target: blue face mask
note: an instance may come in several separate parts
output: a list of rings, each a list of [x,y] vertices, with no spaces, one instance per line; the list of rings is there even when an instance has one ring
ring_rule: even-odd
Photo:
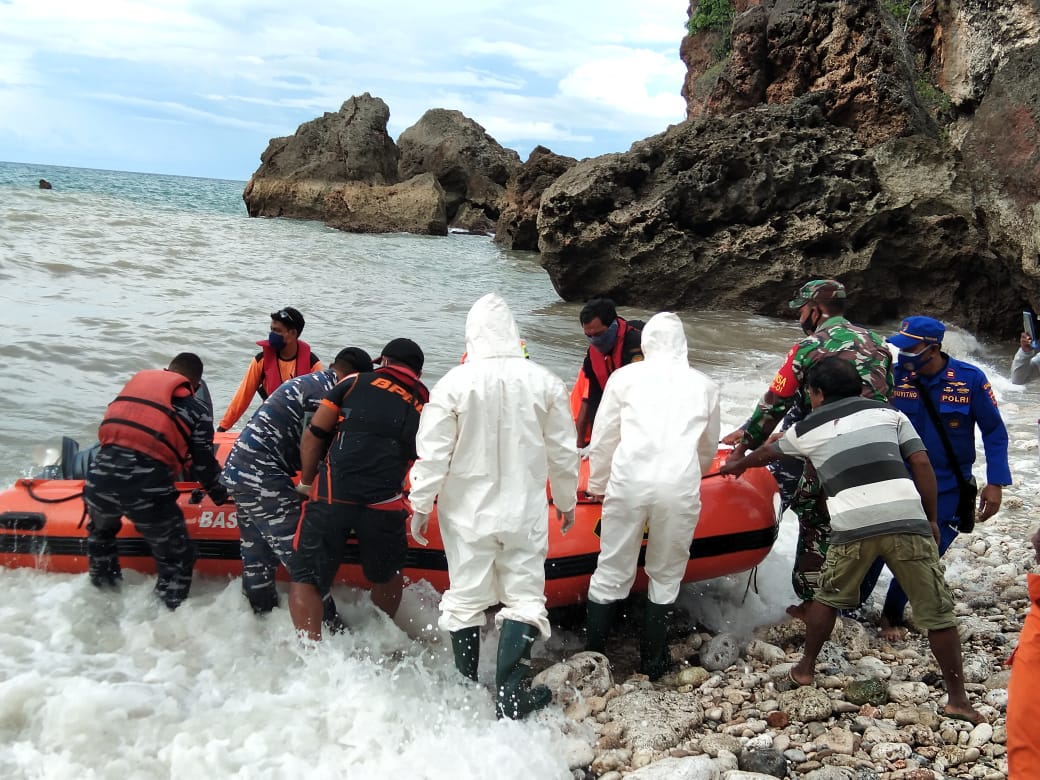
[[[272,349],[279,351],[286,345],[285,338],[282,334],[272,331],[268,334],[268,342]]]
[[[618,329],[618,322],[616,319],[606,330],[595,336],[587,336],[590,345],[602,353],[605,354],[609,353],[614,346],[617,337]]]
[[[911,353],[900,350],[898,353],[897,362],[900,367],[910,372],[919,373],[922,367],[931,360],[931,353],[930,348],[927,348],[919,353]]]

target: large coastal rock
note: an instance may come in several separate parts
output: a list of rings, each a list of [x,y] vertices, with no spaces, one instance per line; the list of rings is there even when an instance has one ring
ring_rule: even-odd
[[[537,225],[543,262],[561,296],[572,301],[606,293],[622,303],[653,307],[743,308],[770,315],[784,314],[791,289],[810,276],[837,276],[850,287],[853,317],[871,323],[912,312],[928,314],[977,331],[1015,335],[1020,307],[1040,304],[1040,201],[1037,147],[1040,124],[1036,75],[1040,0],[994,6],[981,0],[954,0],[940,4],[913,4],[906,18],[894,19],[880,2],[793,0],[733,0],[733,23],[702,30],[683,41],[689,121],[633,145],[629,151],[580,162],[543,193]],[[690,14],[697,16],[698,0],[691,0]]]
[[[513,150],[504,148],[475,121],[454,110],[432,109],[424,114],[417,123],[404,131],[397,141],[400,153],[399,176],[404,179],[424,173],[433,173],[445,192],[448,219],[451,226],[472,232],[492,233],[503,206],[505,186],[511,174],[520,164],[519,155]]]
[[[920,136],[894,140],[869,151],[850,130],[830,126],[820,105],[809,97],[788,105],[759,107],[730,117],[689,121],[634,145],[629,152],[580,162],[544,192],[538,223],[542,261],[561,296],[572,300],[597,291],[626,304],[683,308],[743,308],[773,315],[782,314],[792,289],[809,276],[837,276],[850,287],[854,315],[869,320],[898,316],[907,309],[925,305],[934,312],[970,311],[980,325],[984,307],[1003,306],[973,274],[975,257],[986,250],[986,241],[972,212],[973,201],[953,156],[939,141]]]
[[[514,170],[505,188],[504,204],[495,229],[495,241],[509,249],[520,250],[538,250],[537,217],[543,193],[556,179],[576,164],[575,158],[558,155],[543,146],[537,146],[531,153],[527,161]]]
[[[349,182],[365,182],[375,184],[394,184],[397,180],[398,149],[386,131],[389,112],[387,105],[380,99],[365,93],[345,101],[337,113],[326,112],[323,116],[301,124],[293,136],[272,139],[261,157],[261,165],[248,182],[243,196],[250,216],[276,216],[323,220],[325,195],[339,185]]]

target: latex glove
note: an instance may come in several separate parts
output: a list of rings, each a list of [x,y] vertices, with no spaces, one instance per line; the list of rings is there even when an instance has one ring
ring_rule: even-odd
[[[430,518],[430,514],[421,512],[413,512],[411,518],[410,525],[411,535],[418,544],[424,547],[428,545],[428,540],[425,536],[428,526]]]
[[[307,484],[302,481],[300,481],[295,487],[296,492],[305,497],[309,498],[311,492],[312,486],[311,484]]]
[[[194,488],[191,493],[188,502],[191,505],[195,505],[200,503],[204,498],[206,494],[205,491],[200,488]]]
[[[584,447],[579,447],[577,451],[580,459],[584,460],[588,459],[590,450],[589,445]]]
[[[228,430],[226,428],[219,426],[216,428],[216,432],[221,433],[225,432]]]
[[[555,508],[557,520],[561,523],[560,529],[562,534],[566,535],[573,526],[575,521],[575,510],[563,511],[557,508]]]

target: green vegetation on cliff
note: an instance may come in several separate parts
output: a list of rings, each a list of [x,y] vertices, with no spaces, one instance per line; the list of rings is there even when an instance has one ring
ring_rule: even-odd
[[[703,31],[720,29],[726,27],[732,22],[735,12],[732,0],[700,0],[695,11],[688,21],[688,30],[690,35],[694,35]]]

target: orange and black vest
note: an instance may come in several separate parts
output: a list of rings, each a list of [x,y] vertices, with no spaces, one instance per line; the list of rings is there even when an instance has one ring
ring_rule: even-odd
[[[192,432],[187,422],[178,415],[172,404],[173,399],[192,396],[191,382],[179,373],[163,370],[144,370],[134,375],[108,407],[98,433],[101,446],[112,445],[127,448],[166,464],[173,471],[180,471],[189,458],[189,443]]]
[[[278,352],[272,348],[267,340],[256,342],[262,349],[261,357],[263,364],[263,381],[258,389],[262,399],[265,399],[283,383],[279,368]],[[305,341],[297,340],[297,346],[296,365],[293,372],[293,377],[300,376],[311,372],[311,367],[316,360],[312,359],[311,349]]]

